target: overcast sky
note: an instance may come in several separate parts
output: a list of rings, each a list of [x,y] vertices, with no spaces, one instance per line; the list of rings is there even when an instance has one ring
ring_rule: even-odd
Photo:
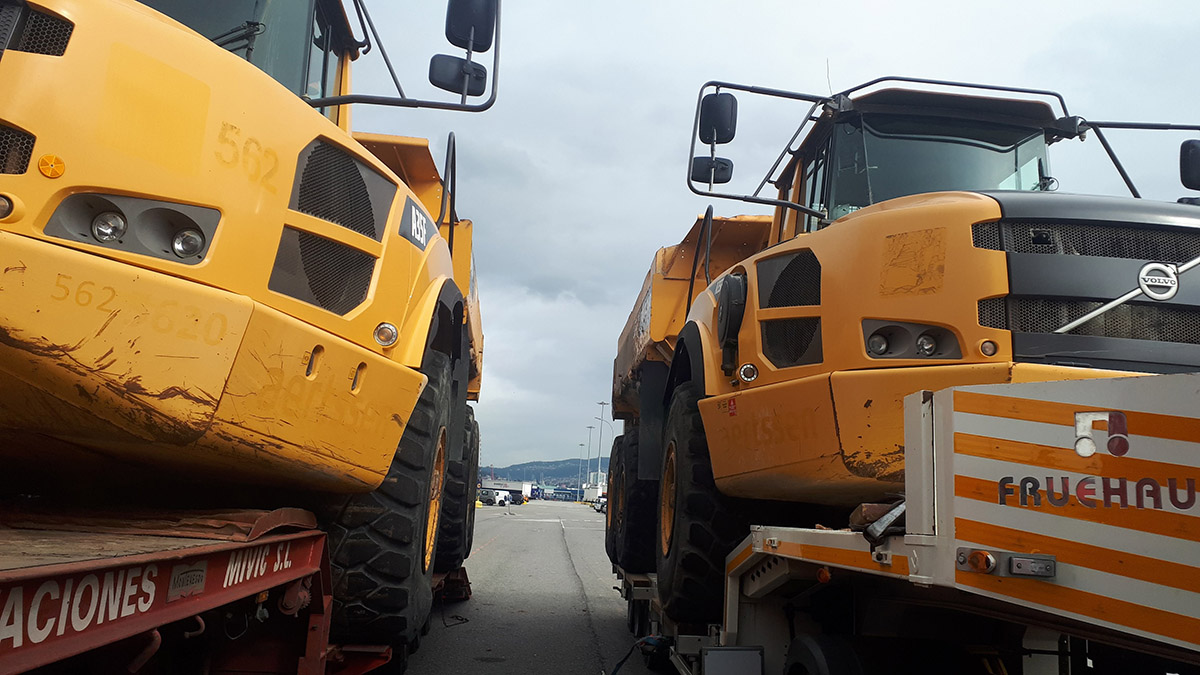
[[[1193,77],[1200,20],[1194,2],[888,2],[646,1],[508,0],[503,6],[499,102],[490,111],[478,114],[356,106],[353,119],[356,130],[429,138],[440,165],[447,132],[455,131],[458,150],[459,214],[475,221],[475,246],[486,341],[483,391],[476,410],[481,428],[481,466],[577,457],[589,438],[588,424],[600,427],[606,457],[613,431],[593,419],[610,399],[615,344],[657,248],[678,242],[711,201],[720,216],[764,211],[739,202],[706,199],[688,192],[684,179],[696,95],[703,81],[719,80],[826,95],[887,74],[1056,90],[1064,94],[1071,113],[1096,120],[1200,122],[1200,97]],[[409,96],[442,96],[424,80],[429,56],[438,52],[461,55],[442,38],[444,14],[439,2],[367,1]],[[760,179],[805,110],[795,106],[761,106],[742,96],[737,145],[729,151],[741,180]],[[1187,193],[1178,182],[1178,145],[1187,135],[1164,132],[1110,132],[1110,138],[1146,196],[1172,200]],[[1124,188],[1094,140],[1054,145],[1052,171],[1065,191],[1121,194]],[[354,91],[387,94],[390,84],[377,53],[358,62]],[[592,431],[591,454],[595,458],[598,438]]]

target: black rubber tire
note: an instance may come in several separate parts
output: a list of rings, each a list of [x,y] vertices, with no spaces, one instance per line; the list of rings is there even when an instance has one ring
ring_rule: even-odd
[[[624,434],[621,449],[623,504],[623,513],[617,522],[616,537],[617,564],[623,569],[632,573],[646,573],[655,571],[655,538],[657,533],[659,481],[653,480],[640,480],[636,477],[639,458],[638,429],[635,427]]]
[[[618,532],[624,513],[624,474],[621,447],[624,436],[619,436],[614,439],[610,455],[609,469],[607,485],[608,502],[605,520],[605,549],[610,562],[619,567]]]
[[[427,357],[423,369],[429,380],[415,407],[383,483],[373,492],[346,497],[332,509],[324,525],[328,535],[334,600],[331,632],[334,639],[361,644],[384,644],[410,651],[418,643],[420,629],[431,613],[433,564],[425,565],[426,544],[433,490],[443,488],[433,483],[435,475],[444,475],[446,429],[450,410],[450,357],[432,351]],[[439,443],[442,447],[442,472],[436,470]]]
[[[700,395],[694,384],[689,382],[680,386],[674,391],[664,430],[658,533],[655,544],[658,592],[664,613],[677,622],[696,625],[718,622],[722,617],[725,557],[749,534],[748,524],[731,507],[729,499],[720,494],[715,486],[705,434],[697,405]],[[664,537],[664,527],[670,526],[670,537]],[[667,471],[673,461],[673,471]]]
[[[852,642],[840,636],[802,634],[793,639],[789,647],[783,671],[784,675],[862,675],[864,671]]]
[[[466,406],[463,439],[463,460],[447,462],[446,478],[434,568],[435,572],[448,572],[458,569],[469,554],[472,544],[475,512],[479,446],[478,437],[478,427],[472,407]]]

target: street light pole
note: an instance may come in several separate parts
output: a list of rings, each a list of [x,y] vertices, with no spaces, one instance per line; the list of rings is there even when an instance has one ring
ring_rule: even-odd
[[[585,464],[585,485],[587,477],[587,471],[590,470],[590,449],[592,437],[592,431],[596,427],[593,425],[589,425],[586,427],[589,431],[588,451],[587,458]]]
[[[598,403],[601,407],[601,415],[597,419],[602,422],[605,422],[604,418],[605,407],[609,404],[603,401]],[[598,447],[597,468],[597,474],[601,473],[600,472],[600,460],[599,449]],[[602,438],[602,431],[603,427],[600,427],[600,435]],[[610,428],[614,429],[614,439],[615,437],[615,430],[610,423]]]
[[[582,493],[582,490],[583,458],[584,444],[580,442],[578,445],[580,449],[579,451],[580,455],[580,459],[578,472],[577,476],[577,485]]]

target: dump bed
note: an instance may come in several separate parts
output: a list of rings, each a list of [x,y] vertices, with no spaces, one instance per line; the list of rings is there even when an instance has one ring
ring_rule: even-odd
[[[638,407],[637,372],[646,361],[670,362],[676,337],[685,324],[688,302],[708,286],[709,280],[767,245],[771,222],[769,216],[737,216],[729,218],[712,218],[711,239],[704,227],[704,218],[699,218],[679,244],[659,249],[656,253],[641,290],[619,338],[614,368],[613,406],[616,417],[637,413]]]

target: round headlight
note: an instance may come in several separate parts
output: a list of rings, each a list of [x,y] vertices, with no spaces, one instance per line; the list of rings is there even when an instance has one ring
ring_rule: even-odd
[[[91,233],[96,240],[103,243],[113,242],[124,236],[127,230],[127,222],[121,214],[114,212],[102,212],[94,218],[91,227]]]
[[[13,210],[13,202],[8,198],[3,195],[0,195],[0,218],[4,218],[10,215]]]
[[[759,372],[756,366],[751,363],[744,363],[739,369],[739,376],[743,381],[748,383],[757,379]]]
[[[199,254],[203,249],[206,242],[203,235],[200,231],[193,229],[184,229],[177,233],[172,240],[172,250],[178,257],[183,258],[194,256]]]
[[[983,342],[980,347],[981,353],[985,356],[992,357],[998,352],[998,345],[994,342],[989,340]]]
[[[876,333],[868,337],[867,346],[871,354],[878,356],[885,354],[888,350],[889,345],[887,339],[882,334]]]
[[[934,354],[937,349],[937,342],[933,337],[927,334],[923,334],[916,339],[916,348],[919,354],[923,356],[930,356]]]
[[[385,322],[379,324],[374,331],[374,337],[378,344],[384,347],[389,347],[393,345],[397,342],[399,336],[397,327],[390,323]]]

